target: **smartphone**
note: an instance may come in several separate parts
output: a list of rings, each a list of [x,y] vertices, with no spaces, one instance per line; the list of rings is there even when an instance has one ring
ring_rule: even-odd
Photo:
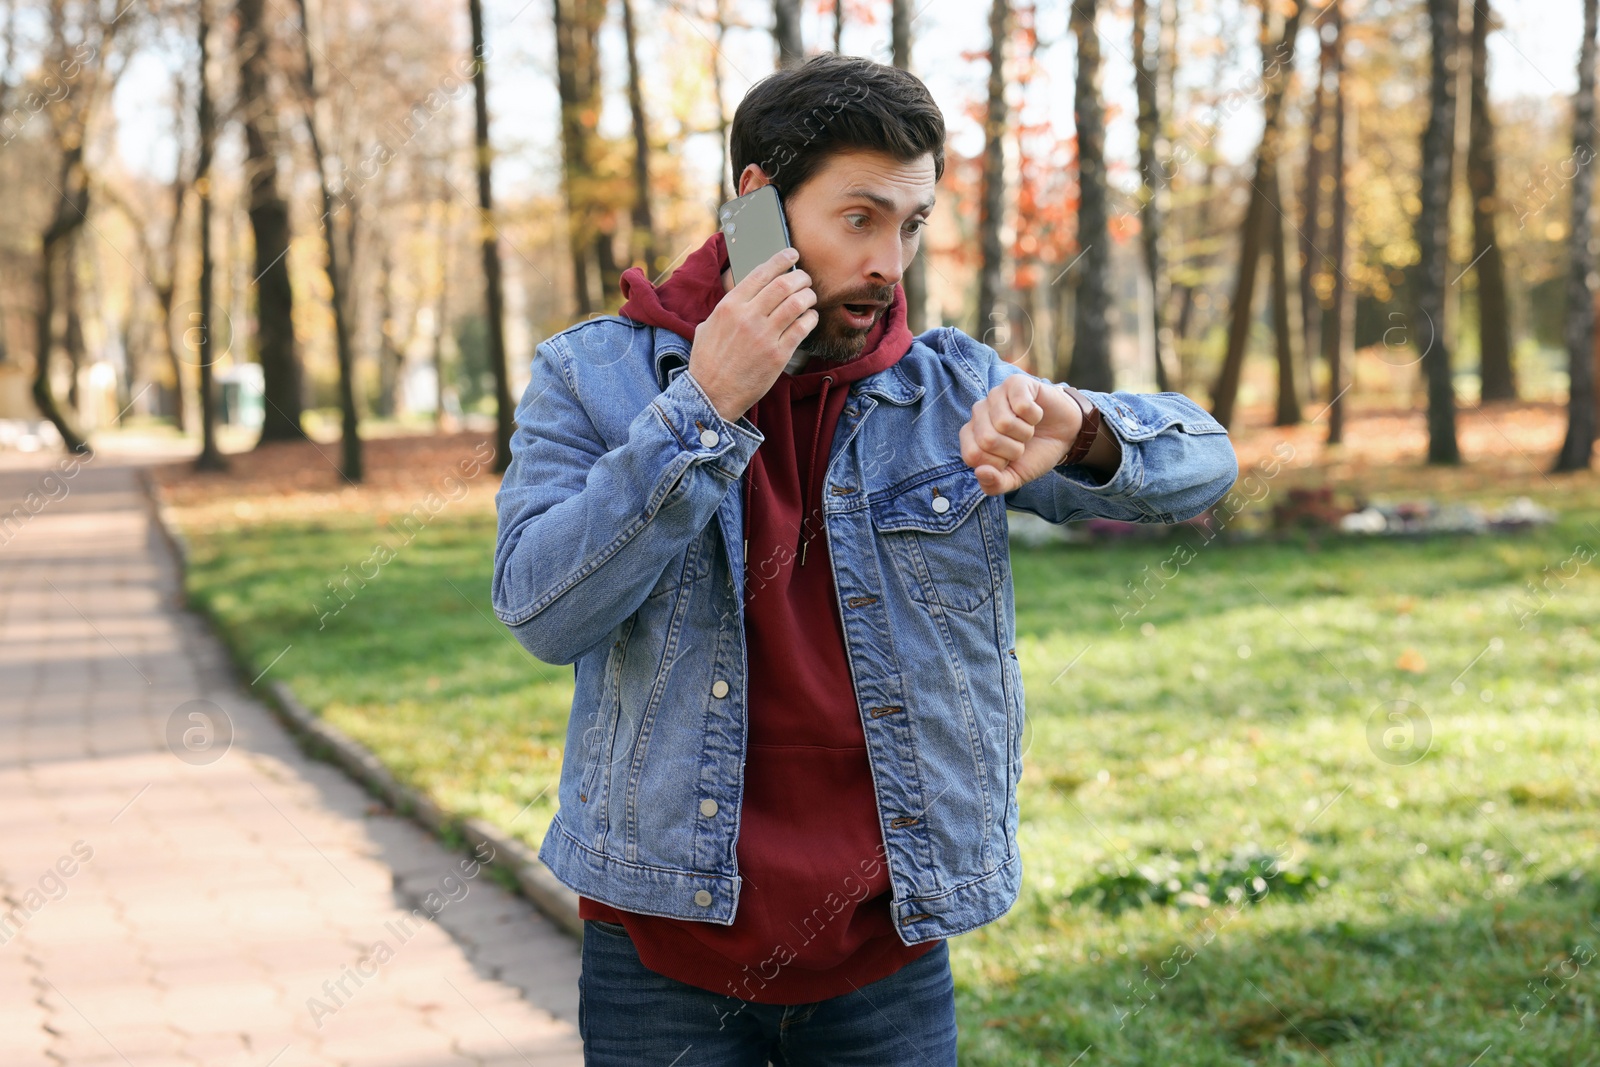
[[[768,184],[723,204],[719,210],[719,216],[729,255],[730,270],[734,283],[738,284],[757,267],[790,244],[786,218],[775,186]]]

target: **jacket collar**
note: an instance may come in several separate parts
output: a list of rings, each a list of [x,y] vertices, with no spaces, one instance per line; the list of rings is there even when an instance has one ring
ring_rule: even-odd
[[[869,393],[901,406],[910,405],[923,395],[925,387],[910,380],[901,368],[903,361],[898,361],[884,370],[868,376],[854,384],[854,391]],[[655,332],[654,368],[658,387],[664,390],[678,374],[688,366],[689,350],[684,339],[668,330],[657,328]]]

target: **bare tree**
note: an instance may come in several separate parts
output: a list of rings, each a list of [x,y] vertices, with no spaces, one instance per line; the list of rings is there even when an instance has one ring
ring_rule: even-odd
[[[504,329],[504,302],[497,229],[493,224],[493,200],[491,186],[492,152],[489,131],[486,79],[486,48],[481,0],[469,0],[474,60],[476,174],[479,208],[487,224],[482,229],[482,262],[485,281],[485,300],[488,319],[489,361],[496,392],[497,433],[494,472],[503,474],[511,460],[510,442],[514,429],[514,406],[510,392]]]
[[[801,0],[773,0],[774,21],[773,32],[778,68],[798,67],[804,60],[804,50],[800,24]]]
[[[641,75],[637,58],[636,39],[632,0],[621,0],[628,70],[628,93],[634,137],[634,200],[632,210],[631,259],[643,259],[646,275],[653,275],[660,267],[651,209],[649,174],[650,151],[647,120],[642,98]]]
[[[1115,389],[1110,347],[1110,245],[1108,223],[1109,208],[1104,149],[1105,126],[1103,106],[1100,95],[1100,47],[1096,23],[1099,0],[1081,0],[1073,5],[1069,24],[1076,39],[1078,53],[1075,86],[1075,117],[1077,134],[1079,199],[1078,214],[1078,244],[1082,250],[1075,295],[1074,338],[1069,370],[1072,383],[1079,388],[1106,392]]]
[[[1570,266],[1567,290],[1566,335],[1569,375],[1568,430],[1552,469],[1556,472],[1590,469],[1596,431],[1595,392],[1595,240],[1593,234],[1594,163],[1595,151],[1590,135],[1594,131],[1597,0],[1584,0],[1584,20],[1578,67],[1578,86],[1573,105],[1573,157],[1579,164],[1571,182]]]
[[[572,259],[576,309],[579,316],[587,316],[609,299],[612,287],[607,267],[614,268],[609,251],[609,236],[599,225],[595,186],[596,159],[594,125],[601,106],[598,34],[605,10],[604,0],[552,0],[557,61],[557,86],[561,104],[561,135],[563,151],[563,181],[568,207],[569,248]]]
[[[1138,108],[1139,153],[1142,181],[1139,193],[1141,230],[1145,263],[1152,294],[1151,324],[1155,343],[1154,365],[1157,390],[1164,391],[1175,388],[1177,367],[1171,327],[1165,318],[1171,290],[1164,229],[1169,208],[1170,176],[1164,173],[1172,154],[1166,127],[1172,111],[1170,68],[1175,62],[1177,22],[1176,0],[1158,0],[1155,33],[1149,25],[1148,0],[1133,0],[1133,50]]]
[[[1457,464],[1461,460],[1456,434],[1452,358],[1444,328],[1450,206],[1455,141],[1459,0],[1428,0],[1427,7],[1431,46],[1428,116],[1421,143],[1420,211],[1414,229],[1419,256],[1413,293],[1417,315],[1411,329],[1422,350],[1422,364],[1427,382],[1428,463],[1433,464]]]
[[[195,182],[198,204],[198,234],[200,266],[195,356],[199,371],[199,379],[202,446],[194,468],[204,471],[224,471],[228,465],[217,446],[216,435],[217,404],[213,368],[220,355],[214,349],[213,262],[211,239],[211,169],[216,132],[216,120],[210,91],[209,50],[210,23],[207,0],[197,0],[198,74],[198,98],[197,121],[198,148]]]
[[[906,295],[908,326],[915,334],[926,327],[926,235],[919,243],[918,254],[904,268],[902,286]],[[910,0],[892,0],[891,21],[891,40],[893,65],[903,70],[911,71],[912,36],[911,23],[912,14]]]
[[[277,160],[279,145],[276,104],[271,91],[271,34],[266,30],[264,0],[236,0],[236,52],[239,70],[237,107],[244,126],[246,149],[245,169],[249,188],[249,216],[254,242],[253,274],[257,297],[256,346],[262,370],[265,405],[263,426],[256,447],[272,441],[306,439],[302,421],[303,373],[293,331],[293,297],[287,259],[291,233],[287,203],[279,189]]]
[[[1227,348],[1212,394],[1212,415],[1226,426],[1232,421],[1253,312],[1258,262],[1272,234],[1272,214],[1276,211],[1277,160],[1281,150],[1281,113],[1288,73],[1293,63],[1296,37],[1303,9],[1297,3],[1281,22],[1270,0],[1264,0],[1261,24],[1262,79],[1266,93],[1263,103],[1264,125],[1245,217],[1240,233],[1240,254],[1231,306]]]
[[[1334,83],[1328,103],[1332,110],[1333,127],[1328,166],[1333,180],[1330,195],[1330,224],[1327,237],[1331,257],[1331,305],[1320,338],[1323,356],[1329,371],[1329,417],[1327,443],[1342,443],[1347,356],[1353,351],[1354,297],[1349,280],[1351,256],[1348,221],[1349,213],[1348,180],[1350,148],[1354,138],[1348,129],[1353,103],[1346,92],[1344,0],[1331,0],[1331,39],[1324,37],[1331,54],[1326,69],[1331,72]]]
[[[330,301],[334,321],[342,421],[342,475],[352,483],[363,480],[362,444],[359,435],[359,421],[354,388],[354,356],[347,313],[345,278],[340,269],[335,220],[336,208],[324,165],[324,157],[316,112],[320,99],[310,36],[311,28],[305,0],[296,0],[303,48],[302,99],[304,119],[324,208],[320,221],[324,239],[325,269],[330,285]]]
[[[992,0],[989,20],[990,40],[988,86],[978,243],[981,257],[975,334],[984,335],[997,315],[996,308],[1003,286],[1004,251],[1000,234],[1005,203],[1004,188],[1004,142],[1008,127],[1008,110],[1005,98],[1006,78],[1006,45],[1010,30],[1010,0]]]
[[[1480,339],[1480,396],[1483,401],[1517,399],[1517,387],[1511,358],[1509,316],[1503,260],[1496,231],[1496,215],[1499,209],[1493,119],[1489,109],[1487,82],[1487,39],[1491,24],[1491,0],[1474,0],[1471,46],[1470,119],[1467,165],[1467,179],[1472,198],[1473,238]]]

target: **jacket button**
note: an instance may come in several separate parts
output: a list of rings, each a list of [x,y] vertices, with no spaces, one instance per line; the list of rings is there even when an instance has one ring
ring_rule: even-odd
[[[711,905],[712,897],[709,891],[703,890],[698,890],[694,897],[695,903],[703,907]]]
[[[729,691],[729,684],[724,680],[719,679],[712,684],[711,691],[714,697],[719,698],[725,697]]]
[[[700,802],[699,809],[702,815],[707,817],[714,816],[718,810],[718,803],[713,799],[707,798]]]
[[[719,435],[713,430],[708,429],[702,431],[699,438],[702,445],[707,448],[712,448],[716,447],[719,441]]]
[[[939,496],[932,501],[932,508],[934,512],[942,514],[948,510],[950,505],[947,497]]]

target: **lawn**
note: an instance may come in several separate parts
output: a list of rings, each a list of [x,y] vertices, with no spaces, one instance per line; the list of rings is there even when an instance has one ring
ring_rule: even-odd
[[[1237,434],[1243,473],[1274,442],[1297,440],[1300,453],[1252,508],[1259,513],[1292,484],[1501,500],[1524,493],[1561,513],[1558,523],[1515,535],[1367,540],[1326,536],[1207,543],[1136,601],[1126,587],[1170,558],[1177,540],[1013,550],[1021,662],[1029,705],[1020,801],[1023,894],[1004,918],[951,942],[964,1065],[1442,1064],[1600,1064],[1600,979],[1589,964],[1600,951],[1600,583],[1579,550],[1600,551],[1598,479],[1549,479],[1524,461],[1528,437],[1462,471],[1434,472],[1324,452],[1308,430]],[[248,673],[284,679],[304,701],[450,810],[500,823],[537,848],[553,810],[573,672],[534,661],[496,620],[487,602],[495,528],[489,472],[404,541],[393,524],[426,491],[412,478],[368,489],[271,495],[245,478],[227,491],[187,475],[173,499],[193,547],[189,595],[217,621]],[[396,550],[369,581],[348,584],[342,608],[326,584],[364,570],[379,537]],[[453,443],[438,444],[422,468],[442,475]],[[1465,441],[1493,439],[1471,423]]]

